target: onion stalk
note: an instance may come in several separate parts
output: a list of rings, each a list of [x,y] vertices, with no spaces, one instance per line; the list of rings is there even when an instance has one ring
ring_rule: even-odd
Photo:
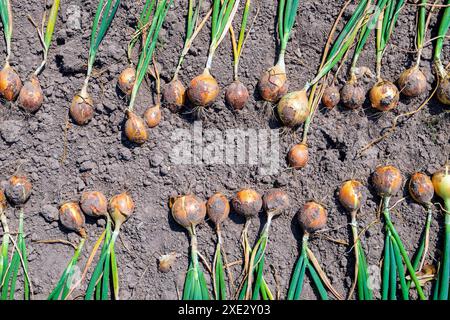
[[[415,270],[400,238],[391,220],[389,204],[392,196],[399,192],[400,188],[402,187],[403,179],[399,170],[393,166],[383,166],[376,169],[372,178],[373,185],[377,193],[382,199],[382,209],[385,222],[386,234],[384,248],[383,270],[382,277],[382,300],[397,300],[397,278],[399,279],[402,297],[403,300],[409,300],[409,288],[406,281],[405,272],[403,263],[405,264],[410,276],[416,287],[417,292],[421,300],[426,300],[421,285],[418,280]]]
[[[437,172],[433,175],[432,180],[435,192],[444,202],[444,221],[445,225],[444,238],[444,246],[436,285],[434,289],[433,300],[449,300],[450,270],[450,165],[446,165],[444,169]]]
[[[434,62],[438,77],[437,97],[440,102],[445,105],[450,105],[450,74],[447,70],[442,63],[441,55],[444,43],[445,38],[448,32],[450,25],[450,0],[447,0],[443,15],[440,22],[435,48],[434,55]]]
[[[11,5],[10,0],[0,0],[0,13],[3,26],[3,30],[6,43],[6,47],[7,55],[5,61],[4,67],[0,72],[0,94],[8,101],[14,101],[19,94],[22,87],[22,82],[19,76],[15,70],[11,67],[9,62],[11,55],[11,42],[13,30],[13,14]]]
[[[211,69],[214,55],[218,47],[224,38],[230,27],[239,5],[240,0],[215,0],[213,2],[211,34],[211,39],[207,61],[204,71],[198,76],[191,80],[187,90],[187,96],[190,102],[196,107],[205,107],[213,103],[216,99],[220,91],[219,86],[215,78],[211,74]]]
[[[89,54],[87,68],[87,74],[80,92],[74,96],[69,111],[71,116],[77,125],[86,125],[92,118],[94,114],[94,103],[88,91],[88,86],[91,76],[95,59],[99,49],[99,47],[107,32],[114,18],[121,0],[99,0],[91,31]]]
[[[6,215],[7,202],[6,197],[3,190],[0,188],[0,221],[2,225],[3,230],[2,243],[0,261],[0,289],[3,283],[4,277],[6,273],[6,268],[8,265],[8,250],[9,246],[10,234],[9,228]]]
[[[44,12],[41,28],[38,27],[31,17],[28,17],[36,29],[43,49],[43,59],[41,63],[31,76],[30,80],[25,82],[19,94],[19,103],[23,109],[29,112],[36,112],[42,105],[44,97],[42,89],[39,82],[38,77],[45,67],[47,63],[48,55],[54,31],[60,3],[60,0],[54,0],[47,20],[47,12]]]
[[[189,0],[188,8],[187,21],[186,34],[183,48],[181,53],[174,73],[170,82],[164,86],[163,95],[164,104],[173,112],[179,112],[184,105],[186,98],[186,89],[178,76],[185,58],[191,47],[195,39],[208,20],[212,12],[211,9],[207,12],[201,21],[199,21],[200,15],[200,10],[202,6],[202,0]]]
[[[206,207],[204,202],[195,195],[186,195],[173,198],[170,199],[170,206],[172,215],[176,222],[185,228],[188,232],[190,239],[190,246],[191,248],[189,266],[185,280],[182,300],[209,300],[210,298],[203,271],[199,263],[198,254],[197,234],[195,229],[196,225],[203,222],[206,215]]]
[[[148,134],[146,126],[143,119],[137,114],[134,111],[135,100],[144,79],[148,71],[149,64],[153,57],[158,38],[159,32],[165,19],[166,15],[173,0],[158,0],[158,1],[151,24],[147,31],[144,45],[142,49],[136,69],[136,79],[131,94],[129,104],[126,110],[127,119],[125,123],[125,135],[129,141],[139,144],[145,143],[148,139]]]

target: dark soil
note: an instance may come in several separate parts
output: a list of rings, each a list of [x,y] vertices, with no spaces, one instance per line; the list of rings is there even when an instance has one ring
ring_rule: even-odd
[[[117,251],[120,274],[121,299],[177,299],[187,267],[188,241],[186,233],[171,218],[168,203],[169,196],[191,192],[205,199],[218,190],[230,197],[242,187],[252,187],[262,193],[275,186],[284,188],[292,198],[292,210],[273,221],[267,253],[266,279],[275,292],[277,277],[281,298],[285,297],[298,250],[301,232],[294,215],[309,198],[321,201],[329,211],[328,231],[313,238],[311,246],[337,290],[346,295],[351,285],[354,259],[349,247],[324,238],[350,241],[349,217],[337,202],[336,191],[341,183],[350,178],[360,179],[367,187],[367,199],[358,218],[364,227],[374,220],[380,199],[370,186],[370,175],[378,165],[393,164],[401,170],[405,179],[418,170],[431,174],[443,166],[449,155],[450,118],[444,107],[433,100],[419,113],[402,124],[394,134],[359,157],[357,151],[388,128],[396,115],[417,108],[425,98],[403,99],[396,110],[381,114],[372,110],[367,102],[361,110],[351,111],[338,107],[330,111],[321,108],[313,122],[309,137],[311,160],[305,169],[295,172],[286,167],[285,156],[290,147],[300,139],[301,132],[283,131],[280,141],[280,173],[270,176],[263,176],[256,165],[174,165],[170,158],[173,147],[172,134],[176,128],[193,128],[193,116],[173,114],[165,108],[161,125],[150,131],[150,141],[139,148],[124,141],[122,130],[126,103],[116,91],[116,79],[121,70],[127,66],[126,48],[143,1],[124,0],[98,54],[90,90],[95,102],[96,113],[93,121],[83,128],[68,122],[66,160],[60,161],[65,153],[65,132],[70,101],[81,87],[85,74],[91,23],[98,2],[91,0],[61,1],[60,14],[47,68],[40,77],[45,95],[44,107],[32,116],[25,113],[15,104],[3,103],[0,109],[0,179],[5,180],[17,171],[26,174],[34,184],[33,193],[25,208],[29,267],[35,299],[44,299],[52,290],[73,252],[70,246],[59,244],[39,244],[34,241],[60,238],[76,242],[79,236],[62,229],[57,220],[57,207],[64,201],[77,200],[82,191],[96,189],[104,192],[109,197],[126,189],[136,201],[135,214],[123,227]],[[316,72],[328,33],[344,1],[317,1],[305,0],[300,2],[300,9],[285,58],[292,90],[301,88]],[[240,77],[252,94],[262,71],[274,64],[277,50],[275,28],[276,1],[260,1],[261,10],[241,60]],[[27,19],[27,14],[40,22],[43,0],[21,1],[13,0],[14,24],[12,63],[24,81],[41,61],[41,47],[34,28]],[[270,107],[252,95],[249,104],[242,112],[234,113],[224,105],[223,92],[216,103],[205,111],[203,127],[223,130],[231,128],[281,129]],[[383,76],[392,82],[413,61],[415,7],[407,4],[400,16],[398,25],[384,59]],[[161,31],[157,55],[165,82],[170,78],[182,47],[187,0],[175,0]],[[406,196],[393,210],[393,220],[410,254],[416,249],[425,219],[424,209],[410,200],[406,188],[392,200],[392,204]],[[201,72],[206,61],[209,38],[208,26],[200,34],[186,60],[180,76],[184,84]],[[230,42],[227,36],[216,54],[212,70],[222,89],[232,82],[232,59]],[[232,213],[223,230],[230,262],[241,259],[240,236],[244,220]],[[370,265],[379,266],[384,238],[383,223],[376,223],[366,232],[363,241]],[[443,219],[438,208],[432,226],[429,262],[436,262],[442,246]],[[199,249],[211,262],[215,243],[215,234],[209,222],[198,227]],[[87,219],[87,229],[90,239],[85,248],[79,265],[83,267],[95,239],[103,230],[104,222]],[[169,273],[157,271],[157,257],[170,252],[182,254]],[[428,78],[428,90],[435,84],[431,61],[433,47],[427,45],[421,65]],[[137,112],[142,114],[154,97],[148,84],[144,84],[137,105]],[[374,71],[374,42],[371,37],[359,63]],[[263,213],[258,221],[253,221],[250,231],[251,241],[255,240],[266,219]],[[81,11],[81,30],[74,29],[70,19],[75,4]],[[9,207],[7,214],[12,230],[17,229],[18,211]],[[307,282],[302,298],[315,299],[317,295]],[[345,83],[345,66],[338,77],[339,86]],[[450,61],[448,41],[444,49],[444,61]],[[432,37],[436,30],[436,17],[431,22]],[[236,278],[240,268],[239,264],[232,269]],[[372,86],[372,81],[365,83],[366,90]]]

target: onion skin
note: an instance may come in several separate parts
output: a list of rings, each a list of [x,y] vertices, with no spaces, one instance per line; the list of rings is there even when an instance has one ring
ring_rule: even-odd
[[[84,228],[85,222],[85,218],[78,204],[74,202],[67,202],[60,206],[59,212],[60,220],[62,225],[70,231],[74,231],[78,233],[85,238],[86,234]]]
[[[309,158],[308,146],[305,144],[295,144],[289,151],[287,158],[288,158],[288,162],[290,166],[291,167],[298,170],[306,166],[308,162]]]
[[[29,198],[31,194],[32,189],[32,185],[30,181],[24,176],[12,176],[8,181],[7,186],[6,184],[5,194],[9,201],[15,205],[23,205]]]
[[[303,230],[309,233],[313,233],[326,227],[327,219],[327,212],[325,208],[321,205],[313,201],[305,203],[303,207],[298,213],[297,217],[300,224]]]
[[[158,105],[151,107],[147,108],[147,109],[144,114],[144,118],[149,128],[153,128],[159,125],[161,120],[162,116],[161,110],[159,105]]]
[[[432,178],[432,182],[434,187],[435,192],[438,196],[447,201],[449,201],[450,199],[450,166],[446,166],[444,169],[435,173]]]
[[[86,90],[82,89],[80,93],[74,96],[69,111],[72,118],[76,124],[81,125],[85,125],[92,119],[94,114],[93,101],[91,97]]]
[[[128,193],[126,192],[114,196],[110,199],[108,209],[110,215],[115,224],[116,228],[125,222],[133,214],[135,207],[134,201]]]
[[[233,199],[232,204],[235,212],[243,216],[247,219],[250,219],[258,215],[261,209],[263,204],[261,195],[253,189],[244,189],[239,191]]]
[[[136,71],[133,67],[129,67],[125,69],[119,74],[117,85],[121,92],[128,96],[130,96],[132,92],[136,79]]]
[[[1,188],[0,190],[0,217],[3,214],[7,207],[7,202],[5,194],[3,190]]]
[[[206,207],[207,214],[210,220],[217,226],[218,226],[222,223],[228,218],[230,210],[230,205],[228,200],[224,194],[220,193],[216,193],[207,200]]]
[[[396,86],[392,83],[388,81],[380,81],[374,85],[370,91],[369,96],[373,108],[374,108],[380,111],[389,111],[393,109],[398,105],[399,99],[399,92]]]
[[[287,193],[281,189],[270,189],[263,197],[263,205],[266,212],[270,215],[279,215],[286,211],[290,206],[290,201],[289,197]]]
[[[20,91],[19,98],[19,103],[22,108],[26,111],[31,113],[35,112],[40,109],[43,103],[44,97],[43,92],[37,77],[33,75],[30,80],[26,82]]]
[[[354,212],[360,209],[364,195],[364,187],[359,181],[355,180],[349,180],[344,182],[341,187],[339,191],[339,200],[343,207],[349,212]]]
[[[238,80],[235,80],[234,82],[230,84],[226,90],[225,94],[225,98],[228,105],[232,107],[235,110],[242,110],[245,106],[247,103],[249,98],[249,94],[248,90],[244,84]]]
[[[430,203],[434,195],[434,187],[431,179],[424,173],[416,172],[411,177],[408,187],[409,192],[412,198],[417,202],[421,204],[425,205]]]
[[[8,101],[14,101],[19,94],[22,88],[22,82],[20,78],[14,69],[7,63],[0,72],[0,94]]]
[[[335,106],[339,104],[340,100],[340,94],[338,89],[333,85],[334,86],[327,86],[327,87],[324,92],[322,98],[322,102],[325,107],[330,110],[334,108]]]
[[[108,213],[108,202],[104,194],[98,191],[88,191],[82,193],[80,202],[80,206],[83,212],[87,215],[93,217],[105,217]]]
[[[281,121],[285,126],[290,127],[295,127],[299,125],[304,122],[307,118],[310,112],[307,94],[308,93],[304,90],[289,93],[283,96],[279,102],[277,108],[278,114]]]
[[[176,222],[182,226],[187,229],[192,228],[204,221],[206,214],[206,207],[205,202],[198,197],[194,195],[185,195],[172,199],[171,211],[172,215]]]
[[[427,81],[426,77],[422,71],[417,67],[412,67],[402,72],[398,80],[399,89],[402,94],[409,97],[415,97],[421,95],[425,93],[427,89]]]
[[[125,123],[124,131],[126,136],[128,140],[134,143],[141,144],[145,143],[149,139],[147,128],[145,123],[143,119],[133,112],[128,110],[127,109],[126,116],[127,114],[127,119]]]
[[[366,95],[364,90],[363,87],[351,82],[347,82],[342,88],[340,93],[341,97],[342,104],[347,108],[352,110],[360,108],[364,103],[366,98]]]
[[[220,91],[219,86],[217,82],[213,76],[209,73],[208,69],[204,69],[206,70],[200,75],[192,79],[187,90],[187,96],[191,103],[195,106],[205,107],[213,103],[216,99]]]
[[[288,91],[288,84],[287,77],[285,69],[284,64],[278,64],[263,72],[260,78],[257,87],[260,94],[263,100],[274,103],[278,102]]]
[[[377,168],[373,174],[372,178],[372,182],[374,187],[378,194],[382,197],[389,197],[395,195],[400,189],[402,185],[403,179],[400,172],[396,167],[392,166],[383,166]]]
[[[445,78],[440,80],[440,82],[436,93],[438,101],[445,105],[450,105],[450,75]]]
[[[174,113],[178,112],[182,109],[185,104],[186,100],[186,89],[181,81],[176,79],[170,82],[164,86],[163,91],[163,100],[164,106],[168,107]]]

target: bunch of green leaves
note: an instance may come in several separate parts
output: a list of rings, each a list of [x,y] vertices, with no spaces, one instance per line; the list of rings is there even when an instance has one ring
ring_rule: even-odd
[[[299,0],[279,0],[278,7],[278,33],[280,40],[280,56],[284,56],[289,39],[297,14],[299,4]]]
[[[450,198],[444,198],[444,214],[445,216],[444,221],[445,225],[444,246],[438,275],[433,295],[433,300],[449,300],[450,273]]]
[[[6,61],[6,65],[9,61],[9,59],[11,51],[11,42],[13,30],[13,25],[12,8],[9,0],[0,0],[0,13],[2,21],[3,26],[4,38],[5,36],[7,54]]]
[[[217,243],[213,262],[213,270],[214,292],[216,300],[227,300],[227,287],[225,281],[225,276],[223,260],[222,255],[222,251],[220,242]]]
[[[145,41],[141,52],[139,58],[138,63],[136,69],[136,80],[132,92],[129,104],[128,110],[132,111],[134,106],[135,101],[138,92],[148,70],[149,65],[152,59],[153,55],[158,39],[159,32],[165,19],[166,15],[173,0],[158,0],[158,1],[151,24],[146,31],[145,37]]]
[[[29,300],[30,296],[30,283],[28,271],[27,251],[25,242],[23,225],[24,215],[23,209],[20,209],[19,218],[19,227],[18,234],[16,239],[16,243],[11,260],[7,267],[7,269],[3,271],[4,275],[2,281],[1,300],[15,300],[15,295],[16,287],[18,276],[20,266],[22,266],[23,278],[23,292],[25,300]]]
[[[212,22],[211,29],[211,40],[208,57],[206,65],[206,69],[211,69],[212,61],[215,52],[218,47],[228,31],[230,27],[239,5],[240,0],[213,0]]]
[[[129,43],[128,44],[127,54],[130,64],[133,64],[132,58],[132,54],[133,50],[138,42],[142,37],[147,29],[150,18],[157,0],[146,0],[145,4],[137,22],[136,30],[135,30]]]
[[[445,78],[446,73],[445,69],[442,64],[441,55],[445,39],[449,29],[450,25],[450,0],[446,0],[446,6],[444,12],[440,21],[437,37],[434,53],[434,58],[435,64],[441,78]]]
[[[415,269],[412,264],[401,240],[390,218],[389,203],[391,198],[386,196],[387,197],[383,197],[383,213],[386,225],[386,233],[383,264],[382,285],[382,300],[395,300],[397,296],[397,278],[399,279],[401,288],[402,298],[405,300],[409,299],[409,288],[406,280],[403,262],[405,264],[410,276],[416,287],[417,292],[421,300],[426,300],[423,291],[416,275]]]
[[[1,289],[4,279],[4,277],[6,273],[6,269],[8,265],[9,258],[8,254],[10,235],[9,229],[6,216],[0,207],[0,219],[2,226],[3,230],[2,243],[0,255],[0,287]]]

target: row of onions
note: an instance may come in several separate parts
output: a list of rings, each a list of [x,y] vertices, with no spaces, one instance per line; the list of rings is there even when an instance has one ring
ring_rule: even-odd
[[[193,194],[184,195],[171,198],[169,204],[173,219],[188,231],[191,249],[189,257],[190,261],[184,284],[182,299],[187,300],[231,299],[248,300],[272,300],[280,298],[279,292],[274,295],[265,278],[265,263],[270,227],[274,218],[281,214],[289,212],[291,205],[289,195],[283,189],[271,189],[262,196],[254,189],[241,189],[230,202],[224,194],[216,193],[205,202]],[[450,262],[449,261],[449,247],[450,165],[435,173],[432,178],[421,172],[414,173],[409,179],[408,188],[410,197],[426,209],[426,215],[423,232],[420,238],[416,253],[411,257],[406,250],[391,218],[390,199],[399,192],[403,185],[403,176],[395,166],[382,166],[377,168],[371,178],[372,186],[381,199],[381,208],[385,224],[385,239],[383,256],[381,260],[382,269],[381,280],[381,299],[385,300],[410,299],[415,297],[411,291],[414,287],[419,299],[425,300],[424,287],[434,279],[431,298],[437,300],[448,300]],[[332,298],[339,300],[346,299],[340,292],[335,289],[314,253],[310,248],[310,241],[317,234],[326,231],[327,223],[327,211],[323,204],[316,201],[307,201],[297,214],[297,221],[303,231],[299,257],[293,271],[286,298],[291,301],[301,299],[305,278],[308,274],[319,298],[325,300]],[[348,180],[339,187],[338,198],[342,206],[349,214],[352,237],[350,248],[354,255],[354,275],[347,299],[371,300],[376,298],[372,284],[380,280],[374,278],[379,276],[369,272],[369,266],[363,243],[363,234],[371,225],[360,229],[357,219],[357,215],[367,197],[363,184],[356,180]],[[241,234],[242,254],[242,271],[239,279],[234,280],[230,267],[236,264],[228,262],[221,226],[228,219],[231,208],[246,220]],[[432,202],[435,193],[444,200],[445,229],[444,242],[441,259],[436,267],[429,260],[430,229],[434,206]],[[216,228],[217,242],[211,269],[208,264],[208,259],[201,255],[198,246],[196,226],[205,221],[206,216]],[[254,246],[249,243],[248,230],[252,220],[256,218],[262,209],[267,215],[267,219]],[[212,296],[202,265],[211,272]]]

